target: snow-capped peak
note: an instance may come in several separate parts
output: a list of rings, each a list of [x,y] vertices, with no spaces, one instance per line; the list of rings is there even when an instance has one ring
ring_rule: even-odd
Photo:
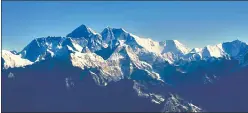
[[[95,31],[83,24],[77,28],[67,35],[67,37],[78,38],[85,37],[83,38],[88,38],[92,35],[99,35],[99,34],[95,32]]]
[[[103,41],[106,43],[108,43],[113,40],[115,39],[114,33],[112,32],[112,28],[108,27],[106,27],[101,33]]]
[[[178,45],[180,45],[181,44],[182,45],[178,40],[166,40],[167,43],[174,43]]]
[[[129,45],[135,53],[140,59],[150,63],[151,64],[156,58],[169,60],[171,64],[175,61],[182,59],[186,59],[196,57],[201,59],[205,58],[214,57],[224,57],[228,56],[229,58],[238,56],[242,56],[243,52],[248,50],[247,44],[239,40],[235,40],[231,42],[226,42],[211,46],[209,45],[203,48],[195,48],[191,50],[177,40],[168,40],[160,42],[153,40],[149,38],[144,38],[140,37],[128,32],[122,28],[115,28],[107,27],[99,34],[90,28],[85,25],[81,25],[65,37],[53,37],[39,38],[35,39],[27,46],[20,52],[22,58],[28,59],[33,62],[39,60],[40,58],[45,59],[49,57],[64,55],[63,53],[66,53],[67,49],[78,52],[95,52],[110,47],[112,51],[112,49],[119,45]]]
[[[208,45],[203,49],[207,49],[207,51],[208,51],[210,56],[213,57],[218,57],[216,58],[221,57],[225,54],[222,47],[222,44],[221,43],[213,46]]]
[[[159,42],[153,40],[149,38],[141,38],[135,35],[131,34],[129,35],[132,36],[135,40],[137,43],[138,44],[150,52],[153,52],[157,54],[160,54],[163,48],[163,46],[160,46]]]
[[[245,43],[239,40],[233,40],[235,41],[220,43],[216,45],[208,45],[203,48],[196,48],[192,49],[190,53],[194,53],[192,55],[196,54],[200,55],[202,59],[208,58],[211,57],[219,58],[222,57],[228,58],[232,57],[238,59],[244,55],[247,50],[248,52],[248,45]]]
[[[173,52],[171,53],[182,55],[180,54],[184,55],[188,53],[189,53],[189,49],[184,45],[177,40],[167,40],[163,43],[165,44],[164,47],[164,51],[163,49],[162,53]]]
[[[20,55],[16,55],[12,53],[11,52],[6,50],[2,50],[2,61],[3,67],[4,69],[18,67],[22,67],[28,65],[32,65],[30,64],[34,63],[26,59],[21,58],[21,57]]]
[[[246,43],[239,40],[235,40],[231,42],[224,42],[222,45],[223,49],[227,55],[228,55],[232,57],[237,57],[241,55],[242,57],[242,54],[246,54],[244,52],[248,51],[248,45]]]
[[[125,30],[126,29],[120,28],[117,29],[125,33],[129,33]],[[113,28],[116,29],[118,28]]]
[[[235,40],[233,40],[232,43],[245,43],[241,41],[242,40],[237,39]]]
[[[48,58],[64,55],[67,51],[68,49],[70,50],[77,51],[81,52],[82,51],[82,47],[74,40],[72,38],[60,37],[48,37],[44,38],[37,38],[32,41],[20,52],[21,57],[29,60],[33,62],[47,59]]]
[[[126,40],[128,36],[129,33],[122,28],[116,28],[106,27],[101,33],[102,37],[104,42],[108,43],[109,42],[112,40]]]

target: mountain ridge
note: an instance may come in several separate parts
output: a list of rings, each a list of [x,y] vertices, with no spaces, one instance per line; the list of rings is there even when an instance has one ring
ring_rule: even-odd
[[[38,62],[38,61],[53,57],[62,56],[66,53],[69,54],[67,51],[81,52],[89,52],[89,51],[98,53],[98,51],[106,49],[111,55],[117,46],[126,45],[131,47],[135,54],[137,54],[140,60],[144,61],[152,65],[156,59],[161,59],[165,60],[171,64],[173,64],[179,60],[192,61],[208,59],[212,57],[219,58],[221,57],[229,59],[232,58],[239,60],[246,54],[241,51],[248,51],[248,46],[246,43],[236,39],[230,42],[226,42],[220,43],[216,45],[208,45],[202,48],[196,48],[190,49],[188,48],[177,40],[169,40],[157,42],[149,38],[142,38],[132,34],[128,32],[122,28],[115,28],[107,27],[100,33],[96,33],[95,31],[83,24],[77,28],[67,35],[67,37],[49,37],[37,38],[30,42],[23,50],[19,52],[15,52],[15,54],[20,55],[24,59],[26,59],[32,62]],[[104,58],[103,54],[97,54]]]
[[[237,46],[246,46],[242,48],[248,48],[246,43],[242,42],[238,40],[235,40],[231,42],[225,42],[215,45],[208,45],[203,48],[194,48],[190,49],[188,48],[177,40],[170,40],[162,41],[158,42],[148,38],[142,38],[132,34],[128,32],[122,28],[114,28],[106,27],[101,33],[97,33],[93,30],[85,25],[81,25],[70,33],[65,37],[65,39],[69,37],[72,41],[72,43],[76,45],[76,51],[82,52],[82,48],[86,47],[93,52],[101,50],[108,47],[115,48],[113,44],[118,40],[132,47],[135,52],[139,57],[140,52],[147,53],[146,55],[151,54],[157,54],[156,56],[161,57],[171,63],[178,60],[183,59],[187,60],[198,59],[194,57],[198,56],[202,59],[213,57],[226,57],[224,56],[236,57],[237,53],[236,54],[232,53]],[[38,55],[34,58],[29,58],[29,56],[25,57],[25,52],[20,53],[23,58],[33,61],[37,60]],[[42,44],[42,42],[38,42],[39,38],[32,40],[33,43],[36,43],[44,47],[44,49],[48,48],[47,45]],[[49,54],[52,52],[56,54],[52,49],[42,54]],[[25,51],[26,46],[22,51]],[[54,41],[49,43],[55,43]],[[225,49],[227,48],[233,48],[231,49]],[[48,39],[52,37],[47,37]],[[75,47],[73,47],[75,51]],[[64,41],[59,41],[62,42]],[[40,50],[35,50],[38,51]]]
[[[81,94],[80,89],[81,86],[76,84],[83,84],[80,80],[82,75],[88,77],[94,81],[99,87],[112,87],[111,83],[121,87],[125,87],[117,83],[127,80],[127,85],[133,89],[128,92],[137,92],[138,99],[133,95],[129,98],[133,98],[140,102],[140,97],[146,98],[157,105],[162,106],[161,111],[166,112],[181,111],[185,112],[202,111],[205,107],[198,107],[203,103],[197,103],[197,106],[178,97],[176,91],[183,87],[190,88],[196,86],[204,87],[205,85],[210,86],[220,79],[235,75],[235,73],[243,73],[243,70],[247,69],[247,65],[248,45],[242,41],[236,40],[230,42],[226,42],[215,45],[208,45],[202,48],[196,48],[190,49],[177,40],[168,40],[159,42],[148,38],[143,38],[128,32],[121,28],[114,28],[106,27],[101,33],[97,33],[83,24],[64,37],[49,37],[37,38],[30,42],[23,50],[18,53],[2,50],[2,70],[4,73],[4,79],[7,80],[6,84],[15,84],[14,80],[23,83],[28,83],[22,87],[32,88],[26,85],[29,83],[34,83],[36,87],[40,88],[47,92],[38,79],[44,80],[49,80],[50,86],[57,77],[56,83],[62,92],[67,92],[67,90],[75,90]],[[108,89],[104,91],[100,88],[104,93],[112,91]],[[70,93],[80,98],[79,94]],[[188,91],[183,92],[187,98]],[[41,76],[44,72],[45,79]],[[224,73],[230,73],[227,77]],[[71,69],[76,72],[70,72]],[[33,73],[38,74],[33,76]],[[5,86],[11,89],[12,87]],[[190,98],[185,99],[190,101]],[[224,84],[229,83],[225,81]],[[66,91],[63,90],[65,86]],[[53,94],[57,94],[55,91]],[[91,93],[86,94],[91,95]]]

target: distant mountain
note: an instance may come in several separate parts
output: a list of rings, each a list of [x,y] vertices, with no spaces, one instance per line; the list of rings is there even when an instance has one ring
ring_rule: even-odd
[[[198,56],[202,59],[206,59],[212,57],[218,58],[222,57],[227,58],[241,59],[248,50],[248,45],[245,43],[239,40],[235,40],[231,42],[226,42],[218,44],[213,46],[209,46],[209,45],[203,48],[196,48],[192,49],[190,53],[188,54],[192,54],[189,56],[192,57],[192,55]]]
[[[230,42],[226,42],[222,43],[212,46],[207,46],[203,48],[194,48],[191,50],[177,40],[167,40],[162,42],[158,42],[151,40],[153,39],[141,38],[132,34],[121,28],[112,28],[108,27],[103,30],[101,34],[97,33],[90,28],[84,25],[81,25],[70,33],[65,37],[54,37],[38,38],[34,40],[22,50],[19,54],[24,58],[29,60],[33,62],[48,58],[49,57],[60,56],[66,52],[63,51],[71,51],[84,52],[83,47],[89,51],[98,53],[101,51],[108,50],[111,54],[119,44],[129,45],[132,49],[138,56],[141,60],[145,61],[151,65],[157,59],[165,60],[172,64],[176,61],[183,59],[186,60],[202,60],[207,59],[213,57],[220,58],[220,57],[240,59],[239,57],[242,58],[245,53],[241,52],[247,51],[248,45],[245,43],[237,40]]]
[[[50,111],[85,112],[96,111],[115,112],[122,111],[143,112],[147,111],[154,112],[190,112],[213,111],[231,111],[235,110],[242,111],[248,111],[244,106],[248,104],[248,101],[244,95],[247,94],[247,90],[234,90],[237,89],[245,89],[246,85],[243,81],[247,80],[246,74],[248,67],[248,45],[240,40],[235,40],[231,42],[226,42],[211,46],[208,45],[202,48],[195,48],[191,49],[176,40],[169,40],[158,42],[148,38],[143,38],[128,32],[122,28],[115,28],[107,27],[101,33],[97,33],[93,30],[85,25],[81,25],[70,33],[65,37],[49,37],[37,38],[30,42],[24,49],[19,52],[13,52],[2,50],[2,65],[3,93],[3,111],[20,111],[24,112],[31,111]],[[237,92],[243,94],[235,100],[231,100],[241,104],[238,107],[222,100],[231,98]],[[207,93],[213,92],[218,87],[219,92],[212,95]],[[231,91],[226,90],[220,91],[228,86]],[[222,105],[211,104],[213,103],[218,103]],[[232,110],[227,108],[233,107]],[[207,98],[213,101],[212,103]]]

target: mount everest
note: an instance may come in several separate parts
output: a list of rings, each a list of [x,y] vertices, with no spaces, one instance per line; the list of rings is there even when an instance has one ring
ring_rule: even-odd
[[[248,98],[244,96],[248,92],[241,89],[248,83],[236,84],[229,84],[232,79],[238,81],[247,80],[247,65],[248,45],[242,41],[236,40],[206,47],[189,49],[177,40],[169,40],[158,42],[151,39],[142,38],[126,31],[121,28],[113,28],[107,27],[100,34],[84,25],[81,25],[70,33],[65,37],[51,37],[37,38],[32,41],[20,52],[13,52],[2,50],[2,73],[4,94],[3,98],[3,110],[8,111],[73,111],[138,111],[184,112],[219,111],[248,111],[246,107]],[[221,90],[230,85],[229,89],[222,92],[228,93],[225,98],[209,95],[208,93],[216,94],[212,90],[218,88]],[[235,95],[233,91],[239,92],[240,96],[231,101],[242,104],[239,107],[222,100],[228,99]],[[205,99],[212,98],[221,105],[209,105],[212,104]],[[199,94],[191,97],[190,93]],[[27,104],[19,105],[26,100]],[[225,108],[232,105],[233,109]],[[236,101],[240,98],[244,99],[241,101]],[[61,108],[61,106],[69,106],[66,108]],[[123,93],[121,89],[126,89]],[[207,92],[207,93],[199,93],[197,92]],[[220,91],[218,95],[223,94]],[[54,95],[60,95],[58,98]],[[49,103],[50,107],[45,105]],[[220,106],[225,104],[225,107]],[[35,93],[36,91],[40,94]],[[99,104],[93,103],[98,102]]]

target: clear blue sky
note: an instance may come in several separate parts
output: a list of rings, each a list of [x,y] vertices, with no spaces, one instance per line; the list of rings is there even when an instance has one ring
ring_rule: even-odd
[[[80,25],[84,24],[98,32],[100,32],[107,26],[119,28],[121,27],[127,30],[127,31],[143,37],[148,37],[158,41],[170,39],[176,39],[191,48],[196,47],[202,47],[206,45],[213,45],[225,41],[229,41],[237,39],[248,42],[248,2],[206,2],[201,1],[195,2],[191,1],[179,2],[123,2],[119,1],[115,2],[96,2],[98,1],[90,2],[67,2],[63,1],[53,2],[49,1],[37,2],[6,2],[2,1],[2,45],[3,49],[20,51],[25,46],[34,38],[46,36],[64,36]]]

